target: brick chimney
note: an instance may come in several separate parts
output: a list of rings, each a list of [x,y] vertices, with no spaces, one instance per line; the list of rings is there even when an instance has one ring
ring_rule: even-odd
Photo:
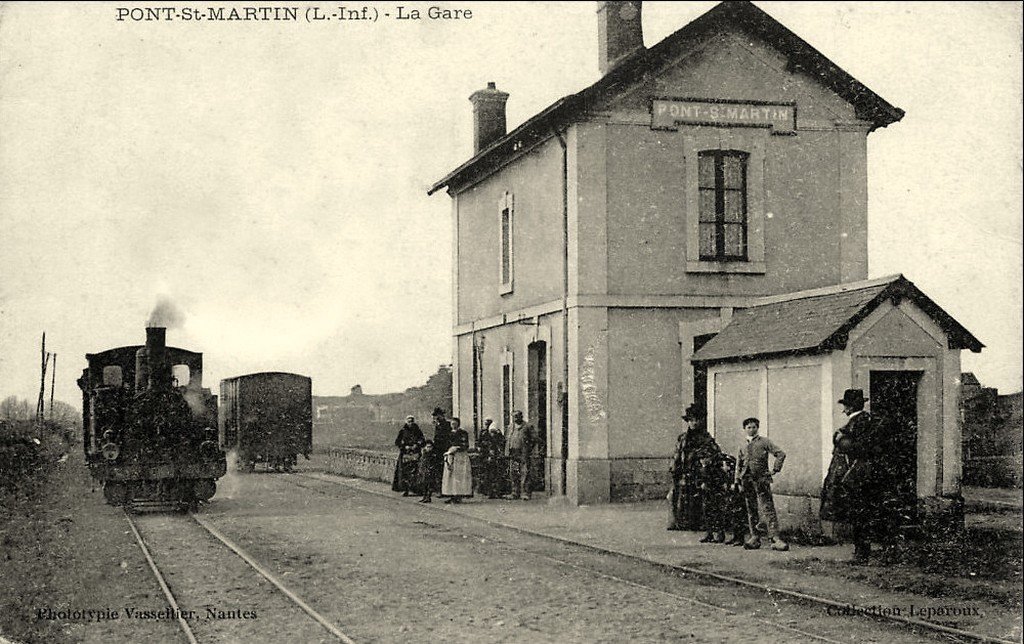
[[[486,88],[473,93],[468,99],[473,103],[474,123],[474,154],[478,153],[502,137],[506,135],[506,115],[505,104],[510,94],[497,89],[495,82],[489,82]]]
[[[641,20],[641,0],[621,1],[597,1],[599,49],[599,68],[602,74],[606,74],[627,56],[644,47]]]

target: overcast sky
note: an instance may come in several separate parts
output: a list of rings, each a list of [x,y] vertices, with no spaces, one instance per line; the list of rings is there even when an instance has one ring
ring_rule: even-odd
[[[509,127],[598,79],[595,3],[439,3],[473,11],[471,20],[347,22],[118,22],[116,3],[24,3],[0,5],[0,395],[37,396],[40,332],[47,331],[47,348],[58,353],[57,398],[81,404],[75,383],[86,353],[143,341],[146,317],[162,296],[179,306],[184,322],[168,332],[170,344],[205,352],[207,387],[231,375],[266,369],[310,374],[316,394],[346,393],[357,382],[370,394],[418,385],[450,358],[450,207],[447,195],[426,196],[426,187],[471,155],[471,93],[492,80],[509,93]],[[869,136],[870,276],[904,273],[988,346],[980,356],[964,352],[964,368],[1007,393],[1021,387],[1021,7],[1020,3],[756,3],[907,115],[903,121]],[[713,6],[711,2],[647,3],[644,7],[645,42],[649,47]],[[230,7],[213,2],[148,6]],[[375,3],[381,13],[397,5]]]

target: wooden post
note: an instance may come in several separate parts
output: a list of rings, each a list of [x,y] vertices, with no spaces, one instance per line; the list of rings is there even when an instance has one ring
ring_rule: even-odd
[[[54,406],[55,382],[57,363],[57,353],[52,353],[53,361],[51,379],[50,411],[51,419],[53,418]]]
[[[45,378],[48,357],[45,348],[45,333],[43,331],[41,343],[41,382],[37,404],[36,415],[36,419],[39,424],[43,423],[44,415]]]

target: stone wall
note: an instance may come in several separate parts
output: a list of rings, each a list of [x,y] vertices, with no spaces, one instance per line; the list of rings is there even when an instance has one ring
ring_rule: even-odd
[[[610,464],[610,498],[612,502],[628,502],[641,500],[665,498],[672,484],[669,468],[671,458],[627,458],[625,459],[611,459]]]
[[[311,460],[314,466],[332,474],[386,482],[392,482],[398,454],[396,450],[392,452],[387,452],[353,448],[337,447],[317,447]]]
[[[779,521],[780,529],[799,532],[812,535],[822,533],[822,526],[819,518],[820,500],[819,496],[778,494],[776,492],[773,497]]]

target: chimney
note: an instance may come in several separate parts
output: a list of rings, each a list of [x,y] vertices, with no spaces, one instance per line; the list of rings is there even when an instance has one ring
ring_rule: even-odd
[[[166,357],[166,327],[146,327],[146,344],[136,352],[136,392],[154,388],[168,388],[171,384],[171,369]]]
[[[472,94],[468,99],[473,103],[474,123],[474,154],[478,153],[506,135],[506,119],[505,104],[510,94],[497,89],[495,82],[488,82],[487,87]]]
[[[644,48],[641,20],[641,4],[640,0],[622,1],[597,1],[599,49],[599,66],[602,76],[606,74],[625,58],[636,51]]]

